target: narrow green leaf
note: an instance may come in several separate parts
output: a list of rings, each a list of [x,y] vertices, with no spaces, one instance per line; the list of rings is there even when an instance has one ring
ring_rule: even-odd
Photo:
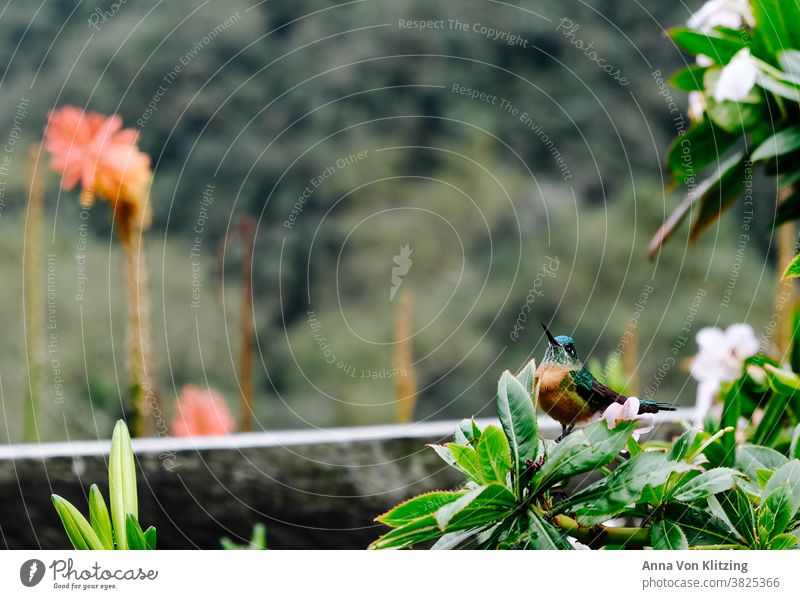
[[[579,522],[585,525],[593,525],[598,524],[616,515],[628,506],[637,502],[647,487],[655,487],[664,483],[673,472],[685,472],[695,468],[685,462],[671,462],[663,452],[647,452],[630,459],[615,470],[610,476],[579,491],[553,509],[563,510],[566,506],[574,511]]]
[[[155,550],[157,543],[157,532],[155,526],[151,526],[144,532],[144,536],[147,547],[150,550]],[[263,525],[257,524],[256,527],[261,526],[263,530]],[[262,548],[266,548],[265,541]]]
[[[675,500],[688,503],[729,489],[733,487],[735,483],[735,477],[740,476],[739,472],[730,468],[715,468],[699,475],[693,478],[684,484],[673,490],[671,495]]]
[[[748,547],[753,549],[757,548],[755,512],[749,500],[745,494],[740,488],[735,487],[731,489],[718,494],[712,497],[709,501],[712,502],[716,501],[727,519],[733,530],[737,532]]]
[[[481,471],[483,482],[488,483],[496,482],[504,485],[511,469],[509,443],[503,431],[490,424],[483,432],[476,448],[476,452]]]
[[[536,513],[532,510],[528,510],[528,530],[531,542],[531,548],[537,550],[570,550],[574,549],[564,533]]]
[[[653,523],[651,527],[651,542],[653,549],[660,550],[684,550],[690,548],[686,536],[678,524],[669,520],[665,519]]]
[[[777,393],[772,395],[766,403],[762,418],[751,438],[752,443],[759,445],[767,445],[771,443],[780,431],[780,425],[789,404],[789,397]]]
[[[800,277],[800,254],[797,254],[791,262],[787,267],[783,274],[783,278],[786,279]]]
[[[536,416],[533,400],[525,385],[515,378],[509,371],[505,371],[499,380],[497,394],[497,408],[500,421],[510,449],[511,463],[517,475],[515,480],[519,480],[519,475],[526,470],[526,460],[536,460],[539,447],[539,440]],[[529,368],[534,367],[531,362]],[[483,436],[487,435],[485,430]]]
[[[396,528],[405,525],[414,520],[433,514],[441,507],[458,499],[464,495],[463,491],[456,492],[442,491],[433,491],[412,498],[398,505],[387,512],[377,517],[376,521]]]
[[[670,84],[679,89],[686,91],[705,91],[703,76],[709,67],[693,65],[680,70],[673,74],[670,79]]]
[[[454,501],[439,508],[435,514],[435,518],[437,525],[442,532],[450,532],[493,521],[502,514],[511,512],[517,505],[514,496],[505,486],[498,484],[490,484],[471,490]],[[463,526],[463,521],[468,521],[470,526]],[[483,518],[476,522],[475,518]]]
[[[752,161],[768,160],[800,149],[800,127],[796,126],[792,126],[784,129],[773,135],[760,144],[754,151],[751,157]]]
[[[606,423],[601,421],[574,432],[557,444],[547,457],[542,467],[533,479],[534,489],[538,491],[577,474],[594,470],[609,463],[624,448],[637,422],[619,422],[614,429],[609,430]]]
[[[89,499],[89,510],[91,527],[97,535],[105,549],[110,550],[114,549],[112,529],[109,513],[106,504],[98,486],[94,484],[90,486]]]
[[[720,423],[720,429],[724,429],[728,427],[738,428],[738,422],[741,415],[741,392],[742,386],[737,381],[730,385],[725,392],[723,400],[723,410]],[[719,465],[734,466],[736,459],[736,438],[735,434],[724,434],[720,438],[718,442],[722,451],[721,453],[722,459]]]
[[[800,458],[800,423],[795,428],[792,437],[790,445],[789,453],[789,457],[796,459]]]
[[[148,547],[144,535],[136,518],[133,514],[126,514],[126,527],[127,545],[129,550],[146,550]]]
[[[127,538],[126,517],[129,513],[138,519],[138,508],[135,467],[130,435],[124,422],[120,419],[115,426],[112,437],[111,449],[109,459],[109,491],[111,507],[111,516],[118,549],[127,549]]]
[[[727,37],[716,31],[705,34],[686,28],[680,27],[668,30],[670,37],[687,51],[695,55],[702,54],[709,57],[718,64],[725,64],[740,50],[746,46],[744,40]]]
[[[745,157],[743,152],[736,152],[721,163],[719,167],[714,174],[700,184],[694,192],[698,197],[700,204],[698,214],[692,226],[690,237],[695,242],[704,230],[726,211],[738,197],[743,187],[745,179]]]
[[[800,539],[795,535],[787,533],[783,533],[773,538],[769,545],[769,550],[784,550],[795,549]]]
[[[103,545],[87,520],[73,504],[59,496],[54,494],[51,498],[55,508],[61,520],[67,534],[75,549],[84,550],[104,550]]]
[[[758,525],[759,529],[764,531],[768,539],[783,533],[792,517],[794,500],[790,483],[785,481],[782,485],[770,493],[759,508],[758,513]]]

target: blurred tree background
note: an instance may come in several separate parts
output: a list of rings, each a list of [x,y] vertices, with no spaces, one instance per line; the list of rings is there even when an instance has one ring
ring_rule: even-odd
[[[680,362],[694,352],[694,335],[701,326],[748,320],[768,346],[773,297],[773,194],[755,181],[755,224],[739,256],[740,215],[724,219],[701,240],[701,252],[676,239],[652,263],[646,260],[647,241],[679,199],[669,191],[663,161],[668,143],[683,126],[684,94],[664,87],[657,73],[671,73],[687,60],[663,33],[701,4],[539,1],[523,7],[480,0],[327,2],[307,0],[201,2],[135,2],[7,3],[1,14],[0,128],[13,142],[2,150],[11,167],[0,183],[0,256],[4,265],[0,309],[4,330],[0,351],[4,443],[20,440],[26,377],[23,343],[23,245],[26,233],[25,148],[40,139],[48,110],[67,104],[122,116],[126,125],[140,129],[140,146],[154,158],[153,227],[148,234],[156,374],[163,410],[168,417],[182,384],[214,385],[238,408],[237,366],[240,250],[234,242],[220,260],[219,245],[246,215],[257,221],[253,270],[253,315],[256,333],[255,412],[257,429],[322,427],[392,422],[395,398],[392,370],[394,317],[402,292],[413,292],[412,345],[419,391],[416,419],[435,419],[490,414],[498,374],[541,355],[545,345],[539,321],[576,338],[581,355],[603,358],[617,349],[621,337],[636,333],[636,392],[665,401],[693,402],[694,388]],[[45,203],[46,308],[41,327],[48,340],[40,434],[43,439],[107,436],[127,392],[122,344],[124,304],[110,214],[104,205],[81,217],[76,193],[59,192],[57,176],[47,173]],[[390,299],[393,261],[408,244],[411,264],[396,297]],[[83,222],[89,224],[84,271],[78,247]]]

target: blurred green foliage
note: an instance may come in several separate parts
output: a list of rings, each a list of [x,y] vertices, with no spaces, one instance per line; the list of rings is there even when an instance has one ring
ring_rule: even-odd
[[[222,270],[215,253],[225,235],[246,214],[258,219],[254,267],[254,316],[256,323],[256,427],[275,428],[383,423],[393,418],[392,333],[396,304],[388,300],[394,256],[409,243],[413,262],[402,286],[416,294],[414,352],[419,383],[418,419],[490,413],[497,374],[541,355],[545,345],[538,321],[576,338],[581,355],[604,357],[614,351],[623,332],[635,330],[640,348],[638,380],[661,400],[693,402],[694,390],[679,362],[694,351],[693,335],[702,325],[748,320],[760,335],[771,314],[773,280],[769,229],[775,198],[757,179],[755,221],[743,258],[736,255],[737,218],[717,223],[692,252],[680,235],[653,263],[645,260],[647,241],[678,199],[664,192],[663,160],[686,95],[658,84],[658,73],[672,73],[687,60],[661,30],[689,16],[668,2],[643,8],[605,0],[588,3],[536,2],[535,13],[499,3],[407,1],[333,4],[319,1],[160,3],[148,0],[124,5],[104,22],[98,16],[110,3],[9,4],[0,20],[2,64],[0,131],[12,131],[17,117],[23,145],[38,140],[49,109],[68,103],[123,116],[126,125],[141,128],[140,146],[154,158],[153,227],[148,234],[156,373],[164,414],[169,417],[177,390],[186,382],[215,385],[237,406],[238,249],[231,245]],[[56,254],[56,313],[63,401],[57,402],[52,362],[48,362],[40,434],[44,439],[103,436],[120,413],[127,380],[122,345],[122,289],[109,212],[98,206],[88,219],[86,299],[76,301],[76,246],[81,219],[75,193],[58,193],[56,176],[47,176],[48,248]],[[0,354],[5,421],[0,440],[15,441],[21,434],[25,373],[22,345],[22,250],[25,216],[21,150],[13,151],[0,216],[0,256],[5,264],[0,310],[5,329]],[[399,20],[458,20],[469,28],[401,29]],[[519,35],[528,46],[510,45],[472,30],[477,23]],[[626,75],[629,85],[613,80],[583,48],[590,42],[600,57]],[[495,104],[452,91],[454,84],[498,97]],[[206,186],[215,185],[200,234],[196,232]],[[200,279],[199,308],[193,308],[193,268]],[[321,186],[311,182],[334,167]],[[285,224],[300,201],[291,229]],[[679,112],[670,113],[670,92]]]

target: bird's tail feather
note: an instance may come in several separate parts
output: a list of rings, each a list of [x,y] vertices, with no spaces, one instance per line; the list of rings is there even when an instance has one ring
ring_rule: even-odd
[[[641,414],[649,413],[652,414],[657,413],[661,411],[675,411],[675,407],[669,404],[664,403],[645,400],[640,400],[639,408],[638,413]]]

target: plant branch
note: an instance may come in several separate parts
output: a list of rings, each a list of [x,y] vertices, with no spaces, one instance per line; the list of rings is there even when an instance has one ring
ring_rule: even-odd
[[[590,527],[581,525],[571,517],[560,514],[552,518],[552,522],[559,528],[571,535],[581,542],[595,548],[605,545],[624,545],[628,547],[643,547],[649,543],[650,533],[650,528],[626,527],[610,527],[599,525]]]

